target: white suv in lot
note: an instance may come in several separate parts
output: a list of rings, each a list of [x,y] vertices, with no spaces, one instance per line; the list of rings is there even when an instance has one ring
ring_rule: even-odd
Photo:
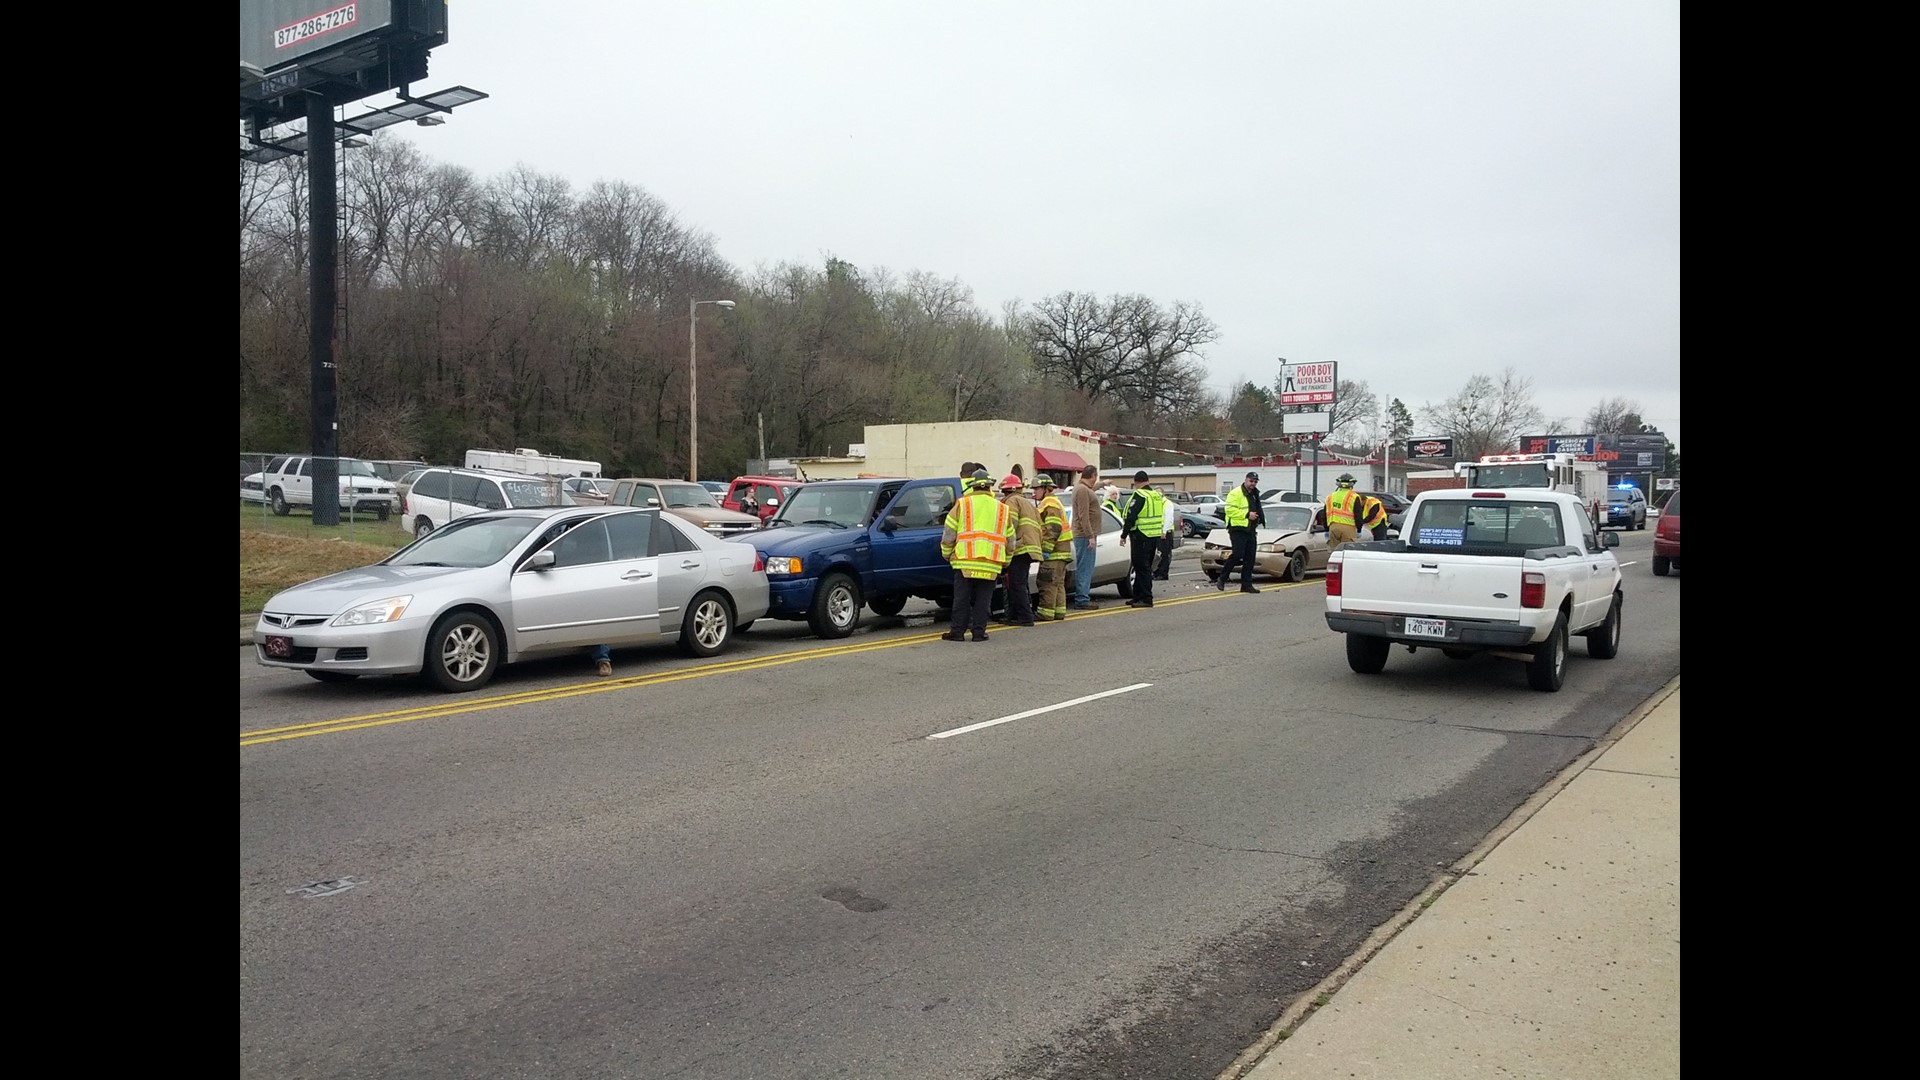
[[[419,473],[408,489],[404,511],[405,520],[416,536],[424,536],[452,520],[488,510],[578,505],[560,479],[525,474],[451,468],[432,468]]]

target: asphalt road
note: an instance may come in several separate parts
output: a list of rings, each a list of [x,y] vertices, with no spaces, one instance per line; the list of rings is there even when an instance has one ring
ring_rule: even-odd
[[[1517,662],[1395,650],[1383,676],[1355,676],[1323,618],[1320,579],[1246,596],[1205,586],[1184,559],[1150,612],[1119,605],[1056,625],[994,630],[988,643],[944,643],[926,615],[865,620],[853,638],[821,643],[797,624],[760,623],[721,658],[691,662],[668,647],[616,652],[616,679],[593,679],[587,659],[512,667],[479,695],[444,695],[404,681],[329,685],[259,666],[241,649],[241,1075],[246,1077],[1027,1078],[1212,1078],[1311,986],[1541,785],[1679,671],[1679,576],[1653,577],[1650,532],[1621,534],[1627,584],[1625,637],[1617,660],[1593,661],[1578,642],[1561,693],[1532,692]]]

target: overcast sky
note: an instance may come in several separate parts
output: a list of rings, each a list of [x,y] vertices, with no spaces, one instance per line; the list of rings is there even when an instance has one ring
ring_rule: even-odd
[[[1677,0],[1455,0],[1244,0],[969,0],[940,4],[884,0],[703,0],[692,2],[461,0],[450,7],[450,35],[415,94],[461,84],[490,94],[435,128],[395,127],[431,157],[491,178],[520,163],[584,187],[599,179],[630,181],[659,197],[740,269],[837,256],[865,270],[923,271],[967,285],[984,312],[1069,290],[1199,304],[1221,329],[1206,353],[1212,389],[1274,379],[1278,361],[1338,361],[1340,374],[1419,410],[1456,393],[1472,375],[1518,370],[1549,417],[1580,418],[1603,398],[1624,397],[1679,443],[1679,16]]]

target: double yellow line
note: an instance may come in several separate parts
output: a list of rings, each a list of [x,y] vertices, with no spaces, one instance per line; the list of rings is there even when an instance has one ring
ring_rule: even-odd
[[[940,640],[940,633],[928,632],[880,641],[823,647],[773,656],[724,661],[648,675],[479,698],[460,697],[440,704],[244,732],[240,734],[240,747],[244,747],[416,721],[439,718],[727,674],[758,670],[802,662],[861,654]],[[1069,621],[1135,612],[1142,609],[1120,607],[1071,614]],[[1225,598],[1217,593],[1158,602],[1155,606],[1170,606]],[[997,627],[995,632],[1002,633],[1018,628]]]

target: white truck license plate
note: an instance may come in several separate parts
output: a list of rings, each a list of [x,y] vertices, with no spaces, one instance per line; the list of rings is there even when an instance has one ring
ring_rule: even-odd
[[[1406,618],[1404,622],[1404,633],[1408,636],[1442,638],[1446,637],[1446,621],[1441,619]]]

